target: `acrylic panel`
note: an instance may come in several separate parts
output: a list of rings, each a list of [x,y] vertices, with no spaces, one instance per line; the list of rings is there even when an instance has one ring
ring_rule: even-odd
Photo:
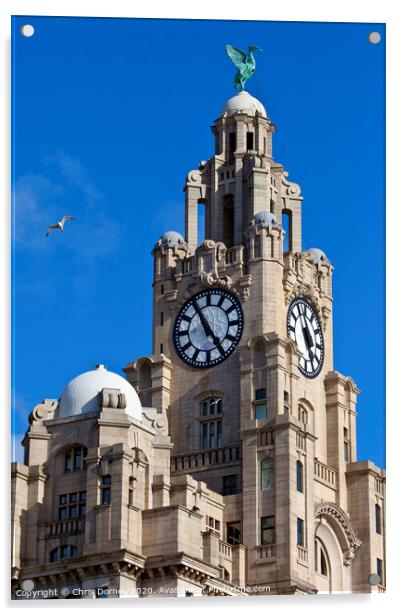
[[[385,582],[385,34],[385,24],[43,17],[17,16],[12,23],[12,202],[13,322],[12,597],[18,600],[48,598],[131,598],[385,592]]]

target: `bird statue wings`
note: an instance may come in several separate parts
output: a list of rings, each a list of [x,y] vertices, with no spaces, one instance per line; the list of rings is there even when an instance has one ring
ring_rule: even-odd
[[[231,45],[226,45],[226,52],[238,70],[235,77],[234,86],[238,89],[244,90],[244,85],[254,72],[256,67],[255,57],[254,59],[253,51],[257,50],[262,51],[260,48],[254,45],[250,46],[248,53],[245,52],[238,48]]]
[[[63,218],[55,224],[49,226],[47,230],[46,237],[48,237],[51,231],[55,230],[59,230],[64,231],[64,225],[66,221],[72,220],[76,217],[72,216],[63,216]]]

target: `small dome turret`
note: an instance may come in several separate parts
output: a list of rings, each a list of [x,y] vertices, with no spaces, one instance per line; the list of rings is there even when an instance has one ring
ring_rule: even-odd
[[[132,417],[140,421],[142,420],[142,409],[140,400],[135,390],[129,382],[124,378],[116,373],[110,372],[102,365],[98,365],[95,369],[81,374],[70,381],[64,389],[61,395],[57,411],[57,417],[62,418],[96,412],[100,411],[100,394],[103,389],[116,389],[125,395],[125,412]]]
[[[252,219],[250,224],[253,226],[257,226],[265,228],[268,228],[269,225],[277,224],[277,217],[272,213],[268,211],[262,211],[255,214]]]
[[[318,264],[320,262],[328,259],[324,252],[321,249],[317,248],[311,248],[306,251],[306,252],[310,253],[314,261],[314,263]]]
[[[160,238],[159,242],[163,245],[177,246],[178,245],[183,247],[186,243],[183,237],[180,233],[173,231],[166,231]]]

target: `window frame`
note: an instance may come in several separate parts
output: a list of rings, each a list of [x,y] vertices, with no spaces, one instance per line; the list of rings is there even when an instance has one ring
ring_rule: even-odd
[[[297,459],[296,464],[296,491],[302,494],[304,493],[304,467],[303,462]]]
[[[305,548],[305,533],[304,520],[301,518],[297,517],[297,546],[300,547]]]
[[[264,492],[272,492],[275,488],[275,460],[270,457],[261,460],[260,467],[260,490]],[[263,487],[264,472],[267,473],[271,472],[273,477],[270,487]],[[266,468],[264,468],[264,464],[266,464]]]
[[[260,537],[261,545],[271,545],[275,544],[276,537],[275,528],[275,516],[264,516],[260,518]],[[266,538],[265,532],[268,537],[272,537],[270,541],[265,540]]]

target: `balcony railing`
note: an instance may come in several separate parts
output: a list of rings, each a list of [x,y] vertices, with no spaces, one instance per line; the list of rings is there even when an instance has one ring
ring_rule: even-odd
[[[380,496],[384,496],[384,481],[380,479],[375,478],[375,489],[376,493],[380,495]]]
[[[307,563],[308,561],[308,550],[303,547],[298,545],[297,548],[297,556],[299,561]]]
[[[274,544],[269,544],[267,545],[263,545],[257,546],[256,551],[257,549],[257,559],[261,560],[275,558],[276,556],[276,545]]]
[[[219,553],[224,557],[230,559],[232,559],[232,546],[229,544],[225,542],[221,541],[219,541]]]
[[[207,467],[227,464],[240,461],[241,457],[241,445],[234,445],[236,446],[231,446],[207,450],[191,453],[185,453],[172,457],[171,462],[171,472],[177,472],[193,470],[198,470]]]
[[[75,518],[77,519],[72,519],[60,521],[60,520],[44,524],[45,531],[46,537],[54,537],[62,535],[70,535],[82,533],[85,531],[85,518]]]
[[[304,451],[306,451],[306,439],[305,435],[299,432],[297,432],[296,435],[296,447],[301,450]]]
[[[319,461],[315,457],[314,464],[314,474],[316,479],[330,487],[336,489],[337,485],[337,471],[334,469],[326,465]]]

